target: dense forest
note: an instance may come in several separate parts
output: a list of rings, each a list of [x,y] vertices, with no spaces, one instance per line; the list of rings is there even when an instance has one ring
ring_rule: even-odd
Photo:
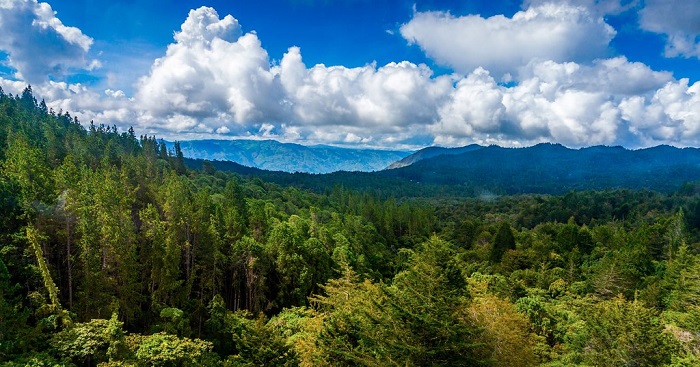
[[[524,194],[511,196],[396,197],[329,184],[314,192],[296,187],[292,179],[285,185],[217,169],[213,163],[188,166],[177,143],[171,151],[158,139],[91,123],[87,128],[67,112],[50,110],[27,89],[20,95],[0,94],[0,366],[632,366],[700,366],[700,186],[690,182],[672,193],[624,189],[570,192],[559,195]]]

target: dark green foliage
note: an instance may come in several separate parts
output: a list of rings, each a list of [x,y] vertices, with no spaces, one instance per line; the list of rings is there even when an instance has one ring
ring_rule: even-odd
[[[512,230],[510,226],[507,222],[502,222],[499,227],[493,242],[493,247],[490,256],[490,260],[493,262],[499,262],[507,250],[515,249],[515,239],[513,235]]]
[[[8,358],[8,356],[25,351],[31,347],[29,344],[31,339],[28,335],[30,331],[26,329],[27,321],[29,314],[28,310],[21,302],[19,285],[10,283],[12,279],[1,257],[0,258],[0,325],[3,325],[0,329],[0,360]]]
[[[464,280],[459,269],[454,267],[454,252],[446,242],[433,238],[421,246],[418,252],[409,254],[407,269],[397,274],[391,285],[363,283],[358,283],[354,272],[347,267],[342,279],[331,281],[325,289],[327,296],[316,298],[315,302],[324,319],[317,340],[320,356],[324,362],[330,365],[356,365],[475,366],[488,365],[489,347],[479,342],[480,331],[466,315],[466,307],[469,302]]]
[[[470,320],[461,314],[468,301],[464,278],[454,262],[454,253],[449,244],[436,238],[423,244],[417,253],[411,255],[408,269],[400,273],[394,278],[392,286],[384,288],[387,302],[386,309],[395,324],[401,324],[406,331],[405,351],[397,351],[396,361],[402,354],[408,364],[422,366],[478,366],[487,364],[488,346],[482,345],[478,342],[481,330],[470,324]]]
[[[417,161],[408,166],[375,172],[339,172],[323,175],[266,171],[226,161],[211,162],[217,169],[247,175],[262,177],[266,180],[285,185],[292,185],[322,192],[338,186],[388,197],[480,197],[488,200],[499,195],[538,194],[561,195],[571,191],[620,189],[649,190],[670,193],[677,191],[692,192],[692,188],[684,187],[686,183],[700,180],[700,174],[696,168],[700,161],[700,149],[663,146],[637,150],[627,150],[621,147],[594,147],[579,149],[570,149],[557,144],[544,143],[525,148],[505,148],[494,146],[472,149],[468,145],[459,155],[448,151],[441,155]],[[626,218],[630,213],[631,204],[621,203],[613,209],[618,218]],[[192,159],[186,161],[191,168],[201,169],[204,161]]]
[[[214,339],[214,350],[221,355],[229,357],[225,360],[225,366],[296,366],[297,362],[294,352],[286,343],[283,335],[271,326],[266,318],[262,313],[255,318],[247,311],[232,312],[227,310],[222,298],[217,294],[208,306],[209,318],[206,323],[207,335]]]

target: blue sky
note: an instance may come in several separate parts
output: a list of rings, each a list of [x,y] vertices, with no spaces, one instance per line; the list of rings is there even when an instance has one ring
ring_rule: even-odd
[[[27,84],[55,110],[69,111],[85,122],[92,120],[170,139],[231,138],[273,139],[309,144],[395,148],[414,148],[427,145],[458,146],[472,143],[523,146],[548,141],[575,147],[593,145],[621,145],[634,148],[661,144],[700,146],[700,17],[696,0],[437,1],[372,0],[172,1],[0,0],[0,49],[0,85],[6,93],[17,93]]]

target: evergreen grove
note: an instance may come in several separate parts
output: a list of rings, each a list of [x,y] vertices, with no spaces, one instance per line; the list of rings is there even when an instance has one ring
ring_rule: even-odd
[[[487,201],[471,198],[382,197],[333,185],[314,192],[221,171],[208,164],[201,170],[188,168],[177,143],[172,151],[154,137],[136,137],[133,130],[91,124],[87,129],[68,113],[51,111],[27,89],[20,95],[0,94],[0,366],[630,366],[700,366],[700,189],[691,183],[672,194],[623,190],[572,192],[560,196],[534,195],[506,196]]]

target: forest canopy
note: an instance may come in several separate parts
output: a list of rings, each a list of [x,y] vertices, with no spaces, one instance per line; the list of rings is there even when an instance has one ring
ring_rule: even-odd
[[[4,366],[632,366],[694,366],[700,364],[700,192],[693,182],[672,193],[625,189],[571,192],[559,195],[520,194],[511,196],[430,198],[378,195],[337,185],[314,191],[268,182],[259,177],[218,170],[212,163],[196,169],[187,166],[178,143],[170,151],[161,140],[91,123],[86,127],[67,112],[50,110],[27,89],[20,95],[0,94],[0,268],[0,364]]]

